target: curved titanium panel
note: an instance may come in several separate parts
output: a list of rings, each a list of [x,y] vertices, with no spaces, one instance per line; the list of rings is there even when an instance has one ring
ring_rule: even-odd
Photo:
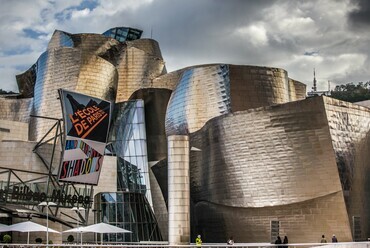
[[[370,218],[369,214],[370,204],[370,192],[368,187],[370,180],[370,165],[369,167],[370,156],[369,152],[370,148],[370,109],[358,105],[336,100],[328,97],[324,97],[326,112],[329,123],[330,133],[332,137],[332,141],[335,152],[338,170],[348,211],[348,217],[352,222],[355,216],[359,221],[355,234],[353,238],[355,241],[366,240],[370,233]]]
[[[277,68],[253,66],[248,66],[230,65],[230,75],[231,107],[233,112],[254,108],[284,103],[297,100],[305,99],[305,86],[296,84],[296,85],[288,78],[288,74],[285,70]],[[297,85],[297,90],[295,87]]]
[[[19,91],[22,97],[26,98],[30,98],[34,96],[34,86],[36,79],[36,64],[34,64],[25,72],[21,74],[17,75],[16,74],[16,79]]]
[[[125,51],[121,56],[119,65],[117,66],[118,74],[118,81],[116,102],[120,102],[128,100],[135,91],[144,88],[153,88],[152,80],[157,77],[165,73],[166,73],[165,64],[161,56],[159,46],[157,42],[148,38],[147,40],[138,40],[127,42],[127,47]]]
[[[117,76],[117,72],[113,64],[99,56],[107,53],[111,47],[119,44],[119,42],[111,38],[95,34],[79,34],[73,35],[60,31],[56,31],[51,39],[48,50],[40,56],[37,62],[36,81],[34,91],[34,102],[32,114],[39,116],[43,116],[57,118],[61,118],[61,112],[60,103],[58,97],[57,89],[61,88],[89,95],[107,100],[114,100],[116,94]],[[30,125],[30,136],[32,140],[38,140],[48,131],[53,123],[49,120],[32,118]],[[74,44],[74,47],[68,47]]]
[[[41,55],[37,62],[37,74],[34,92],[34,98],[32,114],[38,116],[43,116],[57,118],[62,118],[60,102],[58,99],[58,94],[57,90],[60,88],[74,90],[74,86],[77,82],[79,71],[79,67],[81,55],[79,49],[61,47],[63,48],[49,50]],[[38,118],[31,118],[30,125],[30,140],[39,140],[51,127],[51,126],[56,121],[52,121]]]
[[[191,136],[191,145],[203,151],[198,153],[192,153],[191,168],[191,175],[193,184],[192,195],[195,201],[207,201],[219,204],[237,207],[260,207],[273,206],[296,203],[319,197],[342,190],[338,174],[330,135],[323,102],[318,98],[235,113],[217,118],[207,123],[201,131]],[[322,180],[324,174],[326,180]]]
[[[229,69],[227,65],[213,65],[185,70],[177,86],[173,92],[168,104],[165,123],[167,136],[171,135],[192,133],[200,129],[209,120],[217,116],[231,112],[230,105],[230,92]]]
[[[91,56],[88,60],[84,60],[84,63],[81,65],[78,79],[75,91],[92,96],[107,100],[114,101],[116,94],[116,87],[118,79],[118,75],[116,70],[114,66],[107,61],[97,56]]]
[[[152,81],[154,89],[155,88],[163,88],[171,90],[174,90],[180,80],[183,73],[186,69],[182,69],[180,70],[179,70],[165,74],[156,78]]]
[[[193,212],[196,222],[192,223],[192,237],[195,238],[197,234],[202,234],[202,238],[208,243],[223,243],[228,239],[228,235],[232,235],[235,241],[239,243],[247,242],[250,243],[266,243],[270,241],[270,225],[271,221],[280,221],[280,236],[288,236],[290,243],[319,243],[322,234],[330,235],[335,233],[341,242],[351,241],[351,232],[343,201],[342,192],[332,194],[300,203],[279,206],[260,208],[242,208],[232,207],[206,202],[199,202],[195,207]],[[343,223],[347,224],[343,228]]]
[[[293,101],[305,98],[305,85],[289,78],[286,71],[278,68],[273,68],[253,66],[225,65],[201,65],[183,69],[160,77],[153,81],[156,87],[160,87],[174,89],[173,95],[169,103],[168,108],[166,122],[166,129],[167,135],[178,134],[183,134],[196,131],[204,125],[206,121],[222,114],[281,103]],[[220,72],[215,73],[215,70],[220,70]]]
[[[49,42],[48,47],[47,49],[51,49],[63,47],[74,47],[74,43],[72,39],[72,37],[73,35],[63,31],[57,30],[55,30]]]
[[[245,111],[218,117],[208,122],[203,129],[191,135],[191,146],[199,148],[202,152],[193,152],[190,156],[191,197],[194,204],[193,210],[198,217],[193,224],[204,235],[214,235],[212,224],[228,222],[227,214],[221,214],[224,208],[232,208],[238,216],[240,225],[224,225],[225,233],[240,233],[240,239],[244,242],[261,241],[261,237],[257,238],[252,235],[258,235],[254,225],[261,225],[265,233],[269,230],[270,220],[280,220],[281,230],[297,239],[298,231],[300,231],[299,242],[313,242],[319,233],[340,233],[342,241],[352,241],[352,236],[350,218],[343,194],[346,195],[342,187],[344,180],[341,174],[341,166],[337,164],[338,150],[334,141],[342,135],[333,134],[333,130],[346,133],[345,137],[349,134],[339,121],[344,113],[358,112],[356,121],[363,121],[362,136],[369,132],[370,111],[358,108],[354,110],[341,108],[339,101],[331,106],[327,104],[328,100],[318,97],[295,102]],[[239,228],[246,229],[245,233],[252,233],[251,240],[243,238]],[[365,209],[369,196],[368,192],[361,203],[366,203],[361,207],[357,204],[357,210]],[[320,230],[314,230],[317,221],[328,221]],[[334,112],[337,118],[327,117],[327,108]],[[321,220],[321,213],[330,213],[331,217]],[[264,209],[271,209],[269,216],[261,216]],[[308,203],[317,199],[322,199],[316,206]],[[297,223],[291,222],[288,218],[295,218]],[[340,141],[342,147],[350,144]],[[347,154],[348,161],[355,156]],[[206,201],[209,207],[203,207]],[[301,208],[292,208],[295,204]],[[311,225],[311,229],[303,229]],[[352,195],[360,194],[353,191]],[[217,238],[211,238],[215,243]],[[357,127],[356,123],[350,127]],[[328,209],[332,205],[337,207]],[[329,221],[336,220],[335,224]],[[364,233],[364,238],[369,233]],[[312,236],[312,231],[316,236]]]
[[[293,79],[289,78],[289,85],[292,85],[293,90],[292,91],[292,99],[293,101],[298,100],[302,100],[306,98],[306,85],[300,82]]]

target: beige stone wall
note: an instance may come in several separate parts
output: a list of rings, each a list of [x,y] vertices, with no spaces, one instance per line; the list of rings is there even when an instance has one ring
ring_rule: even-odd
[[[5,140],[24,140],[22,141],[28,140],[28,123],[13,121],[5,120],[1,120],[0,118],[0,141]]]
[[[34,172],[47,173],[47,170],[35,153],[32,152],[32,151],[36,144],[36,142],[22,141],[16,141],[4,140],[0,142],[0,157],[2,158],[0,161],[0,167],[30,171]],[[22,180],[29,180],[33,178],[37,177],[37,175],[25,172],[19,172],[21,176]],[[7,180],[5,175],[0,174],[0,178]],[[50,144],[47,149],[51,149]]]
[[[94,187],[94,195],[95,195],[101,192],[116,192],[117,190],[117,157],[113,156],[106,156],[105,155],[102,169],[99,180],[99,184],[98,185]]]
[[[18,99],[4,98],[0,97],[0,120],[6,120],[24,122],[28,122],[30,117],[29,118],[31,107],[31,106],[33,99],[31,98],[22,99]]]

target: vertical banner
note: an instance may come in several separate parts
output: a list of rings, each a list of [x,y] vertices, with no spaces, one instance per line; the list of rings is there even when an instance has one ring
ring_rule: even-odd
[[[61,89],[59,89],[59,94],[62,106],[65,130],[65,144],[62,162],[60,166],[58,178],[62,182],[71,182],[85,184],[97,185],[103,160],[110,123],[111,107],[111,102],[93,97]]]

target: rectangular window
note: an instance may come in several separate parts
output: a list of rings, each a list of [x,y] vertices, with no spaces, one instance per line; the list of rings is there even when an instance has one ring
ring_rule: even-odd
[[[275,220],[272,220],[271,223],[271,243],[274,244],[277,238],[278,235],[279,237],[279,232],[280,222]]]
[[[353,216],[352,220],[353,224],[353,233],[354,241],[361,241],[361,220],[359,216]]]

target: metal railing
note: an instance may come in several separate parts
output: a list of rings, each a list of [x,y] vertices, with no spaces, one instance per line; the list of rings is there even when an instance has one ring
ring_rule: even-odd
[[[42,244],[0,244],[0,248],[60,248],[73,248],[77,247],[90,248],[105,248],[109,247],[116,248],[114,247],[137,248],[201,248],[229,248],[233,247],[244,248],[266,248],[270,247],[285,248],[306,248],[310,247],[341,248],[370,248],[370,242],[340,242],[338,243],[302,243],[283,245],[279,245],[264,243],[243,243],[231,245],[223,244],[203,244],[200,246],[196,246],[195,244],[187,245],[170,245],[161,243],[141,244],[81,244],[48,244],[50,245]]]

